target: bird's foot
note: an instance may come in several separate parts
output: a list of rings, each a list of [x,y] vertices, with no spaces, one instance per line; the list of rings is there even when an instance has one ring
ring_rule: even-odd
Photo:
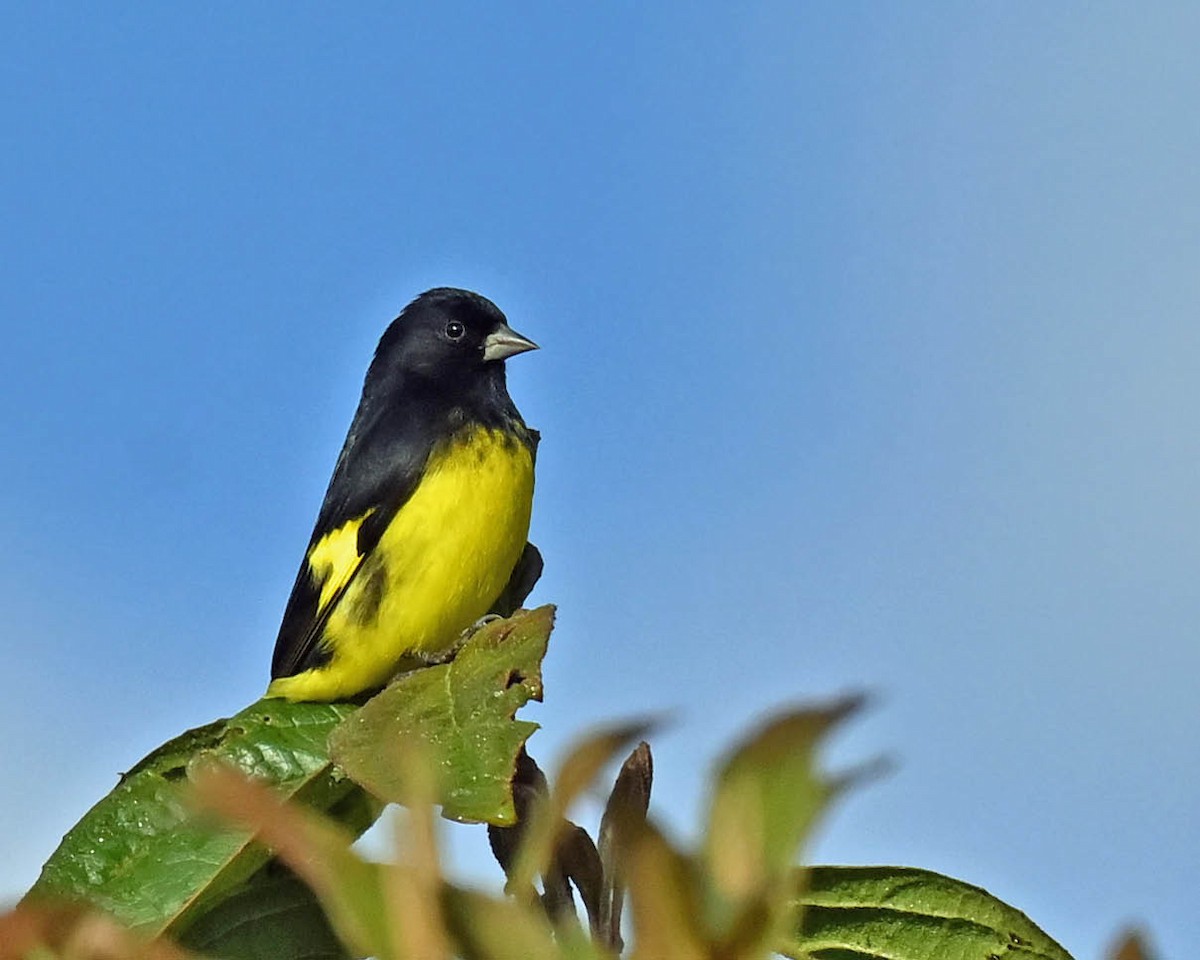
[[[495,613],[488,613],[481,617],[463,631],[459,638],[458,645],[465,643],[468,639],[485,626],[493,622],[504,619],[503,617]]]
[[[478,630],[490,623],[504,618],[496,614],[486,614],[462,631],[457,640],[447,649],[437,652],[411,652],[402,659],[394,676],[398,676],[422,668],[447,664],[453,661],[462,648]]]
[[[464,644],[464,638],[460,637],[455,643],[445,650],[437,653],[428,653],[420,654],[420,662],[423,667],[443,665],[453,661]]]

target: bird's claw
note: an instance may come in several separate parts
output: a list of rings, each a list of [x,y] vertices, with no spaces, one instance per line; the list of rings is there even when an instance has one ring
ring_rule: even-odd
[[[488,613],[481,617],[465,629],[460,636],[459,644],[464,642],[485,626],[493,622],[504,619],[503,617],[495,613]]]

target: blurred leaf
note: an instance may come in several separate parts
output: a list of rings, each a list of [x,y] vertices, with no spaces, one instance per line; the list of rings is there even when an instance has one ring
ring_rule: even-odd
[[[556,929],[556,941],[562,960],[618,960],[616,955],[606,950],[588,936],[580,925],[576,924],[572,927],[560,927]]]
[[[320,809],[343,809],[354,813],[353,828],[361,833],[378,812],[364,803],[358,787],[331,767],[325,745],[329,732],[356,707],[343,704],[293,704],[278,700],[261,700],[231,718],[192,730],[166,743],[139,763],[72,828],[47,862],[25,902],[56,900],[89,902],[121,922],[151,935],[167,930],[177,936],[210,904],[242,885],[266,860],[266,852],[250,844],[246,832],[216,831],[191,820],[180,789],[204,766],[215,760],[276,785],[282,793]]]
[[[833,795],[850,780],[829,780],[816,769],[815,752],[828,732],[861,705],[860,697],[847,697],[824,707],[808,707],[774,715],[729,753],[718,769],[704,847],[706,889],[704,922],[723,957],[756,957],[786,934],[792,923],[792,905],[788,902],[790,876],[802,842]]]
[[[439,799],[446,817],[462,821],[512,824],[515,819],[510,786],[518,752],[538,724],[514,719],[515,712],[531,699],[542,699],[541,663],[553,625],[554,607],[545,606],[533,611],[523,611],[506,620],[490,623],[476,632],[449,663],[418,669],[400,677],[343,723],[329,739],[332,756],[348,775],[382,800],[404,802],[407,793],[402,766],[396,759],[403,744],[417,742],[434,761],[441,778]]]
[[[663,836],[648,822],[635,834],[622,839],[630,844],[624,862],[629,892],[634,938],[633,960],[704,960],[712,954],[702,932],[702,912],[698,889],[699,883],[691,863],[671,847]]]
[[[440,882],[431,886],[426,884],[418,872],[410,868],[397,865],[383,871],[384,886],[390,922],[390,948],[385,952],[377,952],[376,956],[390,960],[451,960],[450,946],[442,921],[440,906]]]
[[[1005,960],[1072,960],[1067,952],[1024,915],[980,888],[924,870],[898,867],[842,867],[824,866],[796,872],[794,908],[800,917],[798,929],[777,951],[787,956],[809,960],[839,960],[852,956],[858,960],[927,960],[931,957],[998,958]]]
[[[454,888],[443,881],[435,841],[436,822],[431,804],[416,802],[405,813],[407,825],[398,835],[396,863],[379,865],[361,860],[349,847],[350,837],[319,815],[279,800],[270,790],[230,772],[214,770],[197,782],[196,795],[206,808],[255,829],[257,838],[274,849],[280,859],[311,884],[333,925],[358,956],[368,953],[383,960],[435,960],[457,956],[477,960],[605,960],[605,955],[584,941],[556,938],[543,916],[510,900],[498,900]],[[272,946],[262,953],[263,960],[271,960],[282,955]],[[424,778],[410,770],[408,782],[410,788]],[[282,953],[291,960],[308,954]]]
[[[474,892],[451,889],[447,891],[444,907],[448,926],[464,960],[561,960],[562,956],[549,923],[544,915],[514,900],[499,900]]]
[[[151,942],[121,926],[113,920],[86,907],[42,904],[25,904],[0,917],[0,960],[133,960],[186,960],[193,955],[166,942]]]
[[[406,807],[397,818],[395,844],[396,856],[394,865],[383,870],[384,889],[391,921],[391,957],[400,960],[449,960],[451,950],[442,910],[442,877],[434,804],[437,791],[435,770],[422,744],[412,743],[400,749],[400,768],[406,787]]]
[[[1154,956],[1146,942],[1146,938],[1143,932],[1134,928],[1122,931],[1107,954],[1110,960],[1150,960]]]
[[[707,870],[717,892],[734,904],[773,889],[794,863],[800,845],[836,787],[819,774],[814,765],[814,753],[828,731],[861,706],[861,697],[848,697],[823,708],[802,708],[774,717],[730,752],[718,771],[705,844]]]
[[[619,751],[626,747],[631,741],[647,734],[652,727],[648,721],[631,721],[603,729],[578,741],[561,763],[553,781],[553,794],[564,813],[581,793],[592,785],[603,769]]]
[[[344,948],[331,927],[320,904],[312,890],[292,873],[279,868],[268,867],[197,920],[179,940],[184,947],[224,960],[347,960],[353,956]]]
[[[213,766],[197,775],[192,789],[196,804],[251,832],[255,839],[273,849],[277,856],[312,888],[323,906],[332,927],[350,949],[360,955],[391,956],[391,938],[381,867],[363,860],[351,848],[355,836],[319,814],[287,802],[275,791],[232,770]]]

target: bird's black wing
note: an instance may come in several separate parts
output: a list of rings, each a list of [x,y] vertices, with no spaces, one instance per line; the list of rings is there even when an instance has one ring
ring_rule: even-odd
[[[541,576],[543,569],[543,559],[537,547],[527,541],[504,590],[491,606],[489,613],[504,617],[510,617],[524,602]]]
[[[272,679],[290,676],[328,663],[331,653],[320,643],[328,618],[395,514],[411,496],[420,481],[435,440],[428,418],[398,415],[396,411],[364,411],[361,407],[354,419],[334,471],[284,613],[272,660]],[[314,556],[328,561],[314,565]]]

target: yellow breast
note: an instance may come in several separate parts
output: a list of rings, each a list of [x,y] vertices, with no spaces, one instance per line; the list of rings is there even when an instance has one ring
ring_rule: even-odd
[[[527,446],[501,431],[473,426],[433,449],[421,482],[385,530],[377,546],[364,560],[327,620],[323,641],[333,656],[324,667],[273,682],[271,693],[292,699],[329,700],[348,697],[386,682],[406,654],[429,655],[447,651],[467,627],[483,616],[504,589],[528,537],[534,483],[533,456]]]

